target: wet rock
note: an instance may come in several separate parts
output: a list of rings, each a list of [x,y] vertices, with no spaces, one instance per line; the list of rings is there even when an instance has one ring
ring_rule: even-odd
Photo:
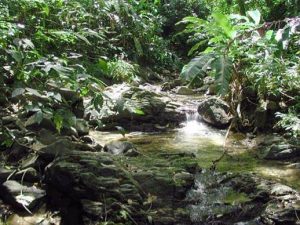
[[[198,107],[198,112],[204,121],[211,125],[219,128],[226,127],[230,122],[232,118],[229,111],[229,107],[227,103],[217,98],[213,97],[208,99],[207,99],[200,103]]]
[[[123,141],[112,141],[104,146],[104,151],[107,152],[108,152],[114,155],[118,155],[123,154],[127,156],[136,156],[139,154],[136,148],[131,142]]]
[[[42,200],[45,196],[45,191],[38,188],[34,186],[26,186],[21,184],[16,181],[12,180],[11,180],[4,182],[0,187],[0,194],[1,198],[5,200],[9,204],[21,209],[23,208],[24,210],[24,206],[30,209],[34,208],[37,204],[41,203]]]
[[[85,143],[92,144],[95,142],[93,138],[89,136],[84,136],[79,139]]]
[[[184,95],[193,95],[195,93],[193,89],[191,89],[188,87],[185,86],[181,86],[177,88],[175,92],[177,93],[175,94]]]
[[[188,194],[186,200],[190,202],[191,218],[193,223],[206,225],[218,221],[222,224],[249,225],[256,224],[297,224],[297,218],[296,214],[300,211],[300,207],[297,205],[300,199],[300,196],[298,192],[287,186],[270,182],[249,174],[237,175],[226,173],[216,173],[209,171],[204,171],[200,174],[197,174],[194,188]],[[294,208],[294,215],[292,212]]]

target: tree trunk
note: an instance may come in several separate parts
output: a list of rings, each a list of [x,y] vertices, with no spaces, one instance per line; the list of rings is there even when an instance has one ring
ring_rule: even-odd
[[[265,2],[268,8],[272,9],[273,5],[273,1],[271,0],[265,0]],[[297,1],[298,0],[296,0],[296,1]]]

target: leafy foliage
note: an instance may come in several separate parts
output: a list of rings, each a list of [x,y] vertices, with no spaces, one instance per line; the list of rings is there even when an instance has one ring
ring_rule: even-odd
[[[207,74],[214,76],[220,94],[227,97],[231,104],[233,113],[234,111],[237,117],[241,117],[240,111],[241,103],[245,97],[243,88],[249,87],[253,87],[258,96],[257,102],[265,101],[272,97],[276,96],[289,104],[298,104],[299,100],[292,97],[298,94],[300,85],[299,80],[299,44],[298,40],[300,35],[299,31],[297,31],[300,26],[300,21],[298,17],[283,20],[283,21],[268,22],[262,23],[261,13],[257,10],[245,12],[246,16],[235,14],[227,15],[219,13],[214,13],[206,20],[193,17],[186,17],[180,23],[188,24],[184,32],[192,34],[191,38],[196,37],[200,37],[200,41],[191,49],[190,54],[197,55],[182,70],[181,75],[189,81],[200,80],[204,78]],[[204,44],[207,47],[202,51]],[[278,29],[278,23],[282,25]],[[286,110],[283,105],[282,110]],[[205,42],[206,38],[210,40]]]

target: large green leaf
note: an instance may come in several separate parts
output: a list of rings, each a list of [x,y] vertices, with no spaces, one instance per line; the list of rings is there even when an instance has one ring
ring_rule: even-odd
[[[210,66],[214,59],[214,54],[210,53],[211,54],[205,54],[198,56],[191,60],[188,64],[184,66],[181,73],[181,77],[189,81],[190,81],[194,80],[196,76],[204,77],[207,70]]]
[[[226,56],[222,55],[215,60],[213,64],[215,71],[216,71],[215,78],[217,85],[218,93],[222,95],[225,95],[227,92],[228,94],[229,86],[232,76],[232,65],[233,65],[230,59]]]
[[[227,15],[226,15],[219,13],[213,13],[212,15],[216,23],[222,30],[225,35],[229,38],[233,39],[235,37],[236,33],[236,32],[233,26],[230,21],[230,17]]]

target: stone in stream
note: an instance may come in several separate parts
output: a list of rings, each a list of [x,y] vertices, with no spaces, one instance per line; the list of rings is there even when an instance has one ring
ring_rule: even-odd
[[[103,150],[106,152],[110,153],[114,155],[119,155],[123,154],[127,156],[135,156],[139,155],[139,154],[136,148],[131,142],[123,141],[112,141],[104,146]]]
[[[175,92],[177,93],[175,94],[184,95],[193,95],[195,93],[194,90],[188,87],[184,86],[181,86],[177,88]]]
[[[198,107],[198,112],[203,120],[207,123],[211,125],[219,128],[223,128],[227,126],[230,122],[232,118],[231,114],[230,116],[229,106],[227,103],[215,97],[211,97],[201,102]]]
[[[77,119],[75,125],[75,127],[74,127],[78,133],[79,137],[80,136],[88,135],[89,131],[89,126],[87,121],[83,119]]]
[[[0,194],[1,198],[11,205],[18,208],[22,209],[22,207],[25,211],[25,208],[30,209],[28,210],[32,209],[42,201],[46,194],[45,191],[34,186],[29,186],[23,185],[16,181],[12,180],[9,180],[0,185]]]

